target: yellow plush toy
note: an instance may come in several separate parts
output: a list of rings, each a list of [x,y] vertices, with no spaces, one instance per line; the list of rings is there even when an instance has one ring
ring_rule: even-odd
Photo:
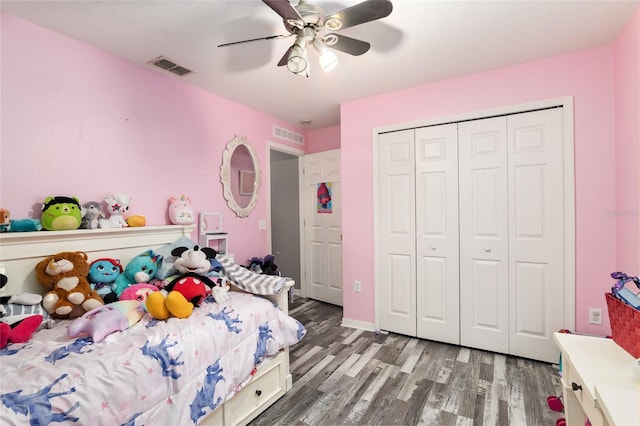
[[[175,268],[181,275],[176,278],[162,291],[149,294],[146,300],[147,311],[156,319],[165,320],[173,316],[179,318],[186,318],[190,316],[195,306],[199,306],[210,293],[215,284],[212,280],[203,274],[209,271],[211,267],[209,259],[214,259],[218,252],[213,249],[206,247],[201,249],[197,245],[191,250],[186,247],[177,247],[170,253],[176,257]]]

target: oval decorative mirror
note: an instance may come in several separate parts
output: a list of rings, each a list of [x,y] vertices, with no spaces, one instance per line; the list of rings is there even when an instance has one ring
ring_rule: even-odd
[[[235,212],[238,217],[247,217],[256,205],[261,182],[261,176],[258,158],[255,150],[244,136],[236,135],[227,145],[223,153],[220,171],[220,180],[223,186],[223,195],[230,209]]]

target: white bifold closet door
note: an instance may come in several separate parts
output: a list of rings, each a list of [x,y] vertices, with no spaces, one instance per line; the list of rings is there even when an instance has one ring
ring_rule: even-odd
[[[378,266],[379,284],[377,294],[380,319],[383,329],[412,336],[416,336],[416,259],[415,152],[414,129],[379,135],[379,199],[379,221],[377,237],[377,245],[380,249],[380,262]]]
[[[553,332],[564,327],[564,213],[562,119],[562,109],[550,109],[459,123],[460,274],[461,345],[553,362],[557,361],[558,352],[553,340]]]
[[[417,283],[416,297],[417,315],[417,337],[456,344],[460,344],[459,327],[459,249],[458,226],[458,161],[457,128],[456,123],[415,129],[416,209],[416,267]]]
[[[381,329],[409,335],[557,363],[558,352],[553,340],[553,332],[564,327],[564,199],[562,110],[558,108],[379,134],[377,258],[378,308]]]
[[[380,280],[379,294],[386,300],[380,306],[381,322],[386,330],[450,343],[459,344],[459,276],[458,218],[457,135],[456,124],[443,125],[395,132],[380,135],[379,144],[380,166],[379,170],[380,204],[378,243],[385,251],[379,266]]]

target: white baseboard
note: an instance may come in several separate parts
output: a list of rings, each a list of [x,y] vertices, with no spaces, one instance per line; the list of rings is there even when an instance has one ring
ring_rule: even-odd
[[[365,330],[366,331],[375,331],[375,324],[371,322],[360,321],[356,320],[348,319],[343,317],[341,325],[347,327]]]

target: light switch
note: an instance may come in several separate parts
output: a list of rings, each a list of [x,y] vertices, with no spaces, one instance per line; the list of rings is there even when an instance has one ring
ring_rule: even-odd
[[[266,230],[267,227],[266,220],[262,219],[260,220],[259,221],[259,230]]]

